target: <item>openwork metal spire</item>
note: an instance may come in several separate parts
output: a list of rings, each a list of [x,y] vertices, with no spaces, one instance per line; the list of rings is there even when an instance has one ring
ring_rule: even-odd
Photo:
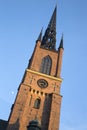
[[[42,46],[45,48],[53,50],[57,49],[56,48],[56,19],[57,5],[55,8],[52,16],[47,28],[43,37],[41,45]]]

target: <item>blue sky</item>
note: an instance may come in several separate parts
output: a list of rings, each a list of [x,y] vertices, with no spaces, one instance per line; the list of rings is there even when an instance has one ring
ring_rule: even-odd
[[[11,106],[14,101],[17,91],[17,89],[20,83],[25,70],[28,64],[29,58],[31,57],[35,44],[37,38],[42,27],[44,32],[48,24],[56,4],[56,0],[36,0],[38,1],[32,0],[0,0],[0,118],[7,120],[9,115]],[[87,101],[86,103],[87,95],[87,68],[86,70],[87,64],[87,9],[87,0],[58,0],[57,21],[57,41],[56,45],[58,49],[58,46],[63,32],[64,35],[64,51],[62,69],[61,77],[63,78],[63,82],[61,88],[61,93],[63,96],[61,107],[60,130],[87,130]]]

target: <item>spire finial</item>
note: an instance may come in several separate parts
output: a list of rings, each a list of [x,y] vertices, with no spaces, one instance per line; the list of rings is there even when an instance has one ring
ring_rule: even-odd
[[[50,21],[44,35],[42,41],[41,46],[46,47],[44,48],[55,50],[56,48],[56,16],[57,10],[57,6],[56,6],[53,13]]]
[[[58,4],[58,0],[56,0],[56,7]]]

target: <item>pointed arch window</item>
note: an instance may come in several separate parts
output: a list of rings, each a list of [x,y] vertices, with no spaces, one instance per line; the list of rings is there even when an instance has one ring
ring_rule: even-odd
[[[49,75],[51,71],[52,61],[52,60],[49,55],[45,57],[42,59],[40,70],[41,73],[48,74]]]
[[[39,109],[40,107],[41,99],[39,98],[37,98],[34,103],[34,108]]]

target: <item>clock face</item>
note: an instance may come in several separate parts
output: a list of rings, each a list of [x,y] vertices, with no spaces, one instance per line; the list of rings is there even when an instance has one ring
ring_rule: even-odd
[[[37,82],[38,86],[42,88],[46,88],[48,86],[48,82],[47,81],[43,79],[39,79]]]

